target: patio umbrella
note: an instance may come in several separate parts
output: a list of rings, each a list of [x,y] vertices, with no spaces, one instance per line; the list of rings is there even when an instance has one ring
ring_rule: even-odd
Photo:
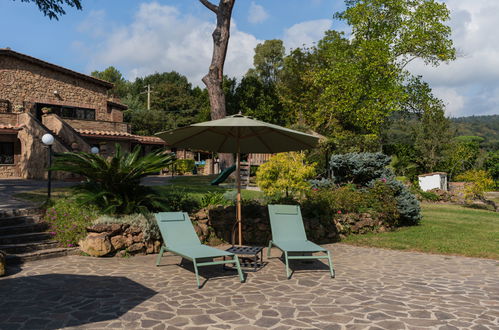
[[[236,220],[238,224],[238,243],[242,246],[242,233],[240,165],[240,153],[274,153],[303,150],[313,148],[317,145],[319,138],[315,136],[268,123],[256,120],[241,114],[236,114],[222,119],[198,123],[168,131],[155,134],[172,146],[189,149],[195,149],[223,153],[236,153],[237,200],[236,205]]]

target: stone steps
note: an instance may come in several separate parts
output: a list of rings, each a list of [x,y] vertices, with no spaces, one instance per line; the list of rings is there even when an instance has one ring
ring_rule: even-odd
[[[5,227],[8,226],[12,226],[21,225],[34,222],[32,217],[30,221],[26,216],[12,216],[10,217],[6,217],[0,218],[0,230]]]
[[[24,253],[12,254],[8,254],[6,258],[8,264],[18,264],[30,261],[60,257],[70,255],[79,254],[79,248],[52,248],[50,249],[46,249],[40,250]]]
[[[40,210],[36,209],[0,209],[0,249],[8,254],[6,258],[8,264],[16,264],[30,261],[63,256],[80,251],[76,248],[60,248],[58,242],[54,240],[52,235],[47,231],[48,227],[47,223],[40,221]]]
[[[0,245],[17,244],[21,243],[25,243],[48,240],[53,236],[48,232],[33,232],[20,234],[6,235],[2,235],[0,230]]]
[[[4,251],[9,254],[15,254],[32,252],[41,250],[57,248],[59,244],[57,241],[54,240],[50,241],[35,242],[15,244],[0,245],[0,250]]]
[[[8,235],[23,234],[35,232],[39,232],[47,229],[48,225],[45,223],[24,223],[24,224],[9,226],[0,226],[0,233],[2,234],[0,237]]]

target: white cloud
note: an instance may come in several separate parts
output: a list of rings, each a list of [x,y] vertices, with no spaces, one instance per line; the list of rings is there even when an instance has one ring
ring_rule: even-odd
[[[250,5],[248,16],[248,21],[253,24],[260,23],[266,20],[269,16],[267,12],[265,10],[263,6],[259,5],[252,1]]]
[[[188,77],[189,81],[196,85],[202,86],[201,78],[207,73],[212,54],[212,38],[211,34],[215,26],[213,22],[205,21],[190,15],[184,15],[175,7],[153,3],[142,3],[130,25],[115,27],[104,35],[97,35],[90,33],[96,38],[91,45],[82,45],[80,41],[74,44],[81,50],[85,51],[91,59],[89,71],[97,69],[101,70],[111,65],[117,67],[127,78],[132,80],[137,77],[147,75],[155,72],[176,71]],[[232,22],[228,53],[224,69],[226,75],[241,77],[252,65],[253,50],[259,41],[254,36],[238,30],[236,24]]]
[[[446,114],[449,116],[455,117],[463,115],[465,102],[464,100],[464,96],[459,93],[455,88],[441,87],[437,87],[432,90],[435,96],[443,100],[446,107]]]
[[[499,114],[498,98],[499,84],[499,34],[495,33],[499,16],[499,2],[495,0],[449,0],[445,2],[451,11],[451,25],[453,32],[452,37],[459,54],[456,61],[436,67],[426,66],[420,62],[413,63],[409,68],[414,73],[423,75],[424,79],[434,88],[435,94],[442,98],[447,105],[447,114],[453,116],[489,114]]]
[[[316,20],[303,22],[296,24],[285,30],[283,40],[285,45],[287,49],[291,49],[298,48],[305,46],[312,46],[314,42],[316,42],[323,38],[325,31],[331,28],[332,24],[332,20],[325,19]]]

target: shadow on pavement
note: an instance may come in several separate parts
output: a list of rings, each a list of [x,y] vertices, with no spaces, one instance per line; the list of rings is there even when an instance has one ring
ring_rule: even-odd
[[[71,326],[78,326],[96,322],[116,319],[143,302],[154,296],[156,292],[125,277],[76,275],[64,274],[49,274],[12,278],[0,279],[0,292],[2,298],[0,302],[0,318],[2,324],[1,329],[17,328],[32,329],[56,329]]]

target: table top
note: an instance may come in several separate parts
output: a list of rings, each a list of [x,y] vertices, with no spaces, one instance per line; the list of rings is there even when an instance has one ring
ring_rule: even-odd
[[[236,254],[256,254],[260,252],[263,248],[264,247],[252,246],[233,246],[229,248],[226,251]]]

